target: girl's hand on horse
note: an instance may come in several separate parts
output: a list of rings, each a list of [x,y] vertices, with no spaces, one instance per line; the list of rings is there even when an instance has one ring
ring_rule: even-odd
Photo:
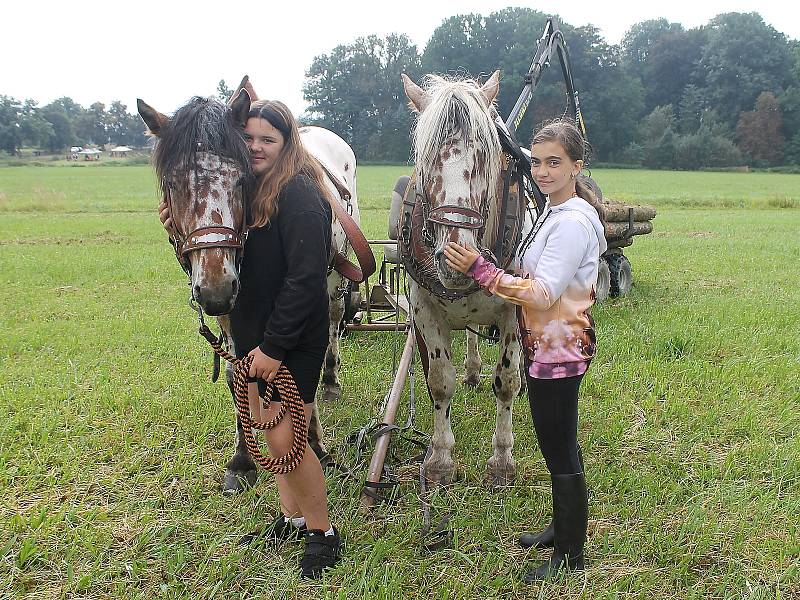
[[[270,383],[275,377],[282,363],[283,362],[267,356],[258,346],[250,351],[248,355],[254,357],[249,370],[249,377],[262,379]]]
[[[480,255],[477,250],[471,247],[465,247],[453,242],[449,242],[444,249],[445,258],[448,266],[462,273],[466,274]]]
[[[170,211],[166,201],[162,200],[158,207],[159,214],[159,218],[161,222],[164,227],[168,232],[172,232],[173,227],[173,223],[171,217]]]

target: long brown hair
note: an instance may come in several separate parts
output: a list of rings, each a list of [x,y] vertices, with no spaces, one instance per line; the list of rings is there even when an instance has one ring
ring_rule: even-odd
[[[330,200],[328,189],[324,182],[324,174],[319,164],[305,149],[301,143],[298,124],[291,112],[285,104],[279,101],[261,100],[253,103],[247,118],[260,118],[266,120],[282,134],[284,145],[273,166],[259,178],[251,203],[250,215],[251,227],[261,227],[267,225],[277,213],[279,196],[286,183],[298,173],[302,173],[312,180],[325,200]]]
[[[574,161],[582,160],[585,168],[591,155],[591,147],[573,122],[559,119],[544,124],[534,135],[531,146],[540,143],[554,141],[561,145],[569,158]],[[605,228],[605,213],[602,203],[586,183],[578,176],[575,180],[576,195],[586,201],[597,211],[601,223]]]

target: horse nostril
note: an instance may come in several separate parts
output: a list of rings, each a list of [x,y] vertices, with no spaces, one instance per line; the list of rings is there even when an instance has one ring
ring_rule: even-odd
[[[239,287],[239,283],[238,279],[234,279],[231,284],[232,288],[232,295],[235,296],[237,295]]]
[[[193,296],[194,300],[198,303],[202,303],[201,290],[200,286],[196,284],[193,288]]]

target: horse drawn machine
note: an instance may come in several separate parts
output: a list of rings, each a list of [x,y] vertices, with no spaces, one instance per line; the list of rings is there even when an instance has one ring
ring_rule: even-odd
[[[446,266],[442,249],[449,240],[472,246],[503,268],[514,269],[516,248],[547,209],[547,200],[531,177],[530,153],[515,140],[516,131],[550,58],[558,57],[565,82],[568,115],[586,133],[563,36],[554,18],[547,22],[519,99],[506,120],[499,116],[493,105],[499,91],[499,71],[482,85],[430,76],[423,88],[404,75],[404,90],[417,116],[414,137],[414,173],[400,178],[393,189],[387,239],[367,241],[356,227],[359,217],[355,178],[355,156],[345,142],[329,131],[314,127],[301,127],[302,143],[322,166],[329,179],[334,219],[331,268],[328,278],[331,323],[330,340],[323,373],[322,400],[339,398],[339,342],[342,333],[393,331],[405,336],[391,388],[381,409],[382,415],[349,437],[361,450],[370,438],[376,442],[363,484],[362,507],[371,508],[394,484],[386,479],[385,459],[392,436],[405,431],[425,451],[420,466],[420,486],[452,482],[455,467],[451,453],[456,442],[449,422],[456,377],[452,359],[452,331],[466,330],[466,384],[476,386],[482,377],[478,337],[491,337],[498,345],[498,358],[490,377],[498,409],[487,474],[494,487],[512,483],[516,469],[512,454],[511,407],[523,383],[521,351],[515,308],[478,290],[477,284]],[[139,100],[139,111],[152,133],[161,138],[153,159],[175,224],[172,240],[177,258],[190,279],[193,308],[197,309],[203,335],[229,364],[226,373],[238,411],[235,454],[226,467],[224,491],[234,493],[255,481],[256,461],[273,472],[286,472],[297,462],[304,438],[320,457],[327,457],[315,412],[307,431],[290,377],[277,381],[292,420],[296,443],[286,457],[262,457],[252,431],[275,425],[263,422],[264,402],[247,394],[247,359],[236,360],[226,316],[237,296],[230,276],[237,273],[247,231],[241,180],[244,169],[241,148],[231,152],[232,124],[244,122],[255,93],[246,76],[227,107],[197,98],[170,119]],[[597,285],[597,298],[627,293],[632,283],[630,264],[622,252],[636,235],[650,232],[653,209],[607,203],[608,243]],[[414,372],[417,349],[433,408],[433,431],[429,438],[414,429]],[[425,532],[434,534],[433,548],[449,539],[446,518],[432,529],[424,493]],[[405,427],[394,424],[407,386],[410,391]],[[204,323],[203,313],[217,315],[223,334],[215,337]],[[371,247],[383,250],[375,284],[370,279],[376,266]],[[347,261],[348,248],[354,250],[361,268]],[[588,180],[599,197],[600,187]],[[344,471],[355,475],[356,464]]]

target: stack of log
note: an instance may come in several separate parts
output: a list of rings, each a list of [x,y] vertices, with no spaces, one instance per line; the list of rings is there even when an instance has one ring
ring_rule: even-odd
[[[606,224],[605,231],[609,249],[630,246],[633,242],[633,236],[652,233],[652,220],[656,215],[656,208],[649,206],[633,206],[604,197],[603,204]],[[629,232],[629,209],[633,209],[633,227]]]

